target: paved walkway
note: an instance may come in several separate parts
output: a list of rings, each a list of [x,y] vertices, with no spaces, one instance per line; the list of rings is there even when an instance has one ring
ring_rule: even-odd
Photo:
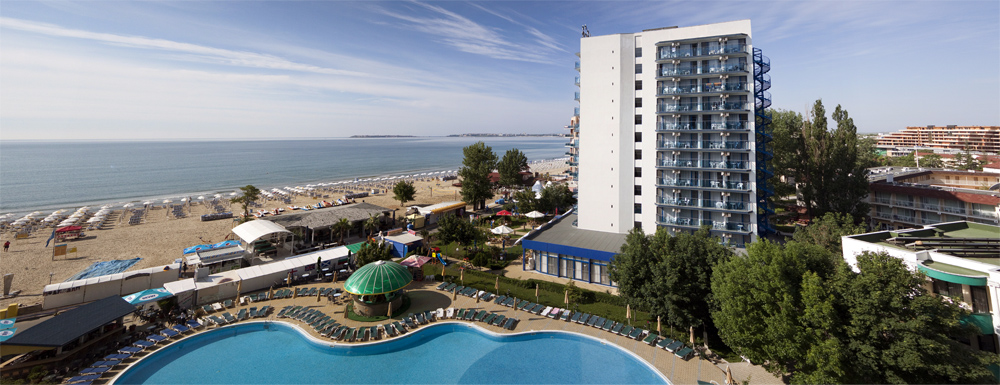
[[[436,290],[437,281],[413,282],[407,289],[412,304],[406,313],[452,307],[484,310],[518,319],[518,325],[511,331],[479,322],[478,326],[497,333],[514,333],[549,330],[561,330],[585,334],[616,345],[632,352],[653,365],[674,384],[693,384],[706,383],[725,384],[725,367],[721,368],[699,357],[684,360],[665,350],[646,345],[641,342],[583,325],[547,318],[484,301],[477,303],[475,299],[459,295],[454,301],[451,293]],[[274,309],[265,319],[286,322],[298,325],[315,338],[326,339],[304,323],[286,318],[277,318],[275,314],[287,305],[304,306],[317,309],[332,317],[338,322],[349,327],[372,326],[389,322],[361,322],[347,319],[344,314],[347,300],[333,302],[323,298],[317,301],[317,297],[300,297],[254,303],[224,310],[235,315],[240,309],[255,306],[271,305]],[[733,374],[738,382],[749,378],[753,384],[778,384],[782,382],[759,367],[742,364],[733,364]],[[321,283],[302,285],[296,287],[343,287],[341,283]],[[109,379],[125,368],[120,366],[103,378]],[[144,352],[135,357],[140,357],[150,353]]]

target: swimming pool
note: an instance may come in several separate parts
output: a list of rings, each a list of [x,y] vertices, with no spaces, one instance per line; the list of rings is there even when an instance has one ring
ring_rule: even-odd
[[[333,343],[304,336],[300,329],[281,323],[254,322],[222,328],[191,337],[168,346],[136,363],[116,379],[115,384],[171,384],[356,383],[514,384],[605,383],[664,384],[668,382],[648,364],[622,349],[586,336],[563,332],[535,332],[512,335],[498,335],[464,323],[440,323],[423,327],[402,337],[375,344],[328,346]]]

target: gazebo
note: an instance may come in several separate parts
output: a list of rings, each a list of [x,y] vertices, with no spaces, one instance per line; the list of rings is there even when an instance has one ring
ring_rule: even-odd
[[[405,266],[389,261],[376,261],[362,267],[352,274],[344,284],[344,290],[352,295],[355,313],[367,317],[384,315],[389,314],[390,309],[398,309],[402,303],[402,291],[413,279],[412,275]]]

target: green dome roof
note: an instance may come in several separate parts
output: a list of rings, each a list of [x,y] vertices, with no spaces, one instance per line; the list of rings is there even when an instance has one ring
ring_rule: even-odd
[[[372,295],[383,294],[396,291],[401,289],[408,285],[413,279],[412,275],[407,268],[397,263],[389,261],[377,261],[368,264],[360,268],[348,278],[344,285],[344,290],[351,294],[360,295]]]

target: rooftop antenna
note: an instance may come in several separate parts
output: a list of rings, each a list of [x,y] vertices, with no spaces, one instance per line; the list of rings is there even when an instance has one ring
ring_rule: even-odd
[[[586,24],[585,23],[582,27],[582,37],[587,38],[585,37],[590,37],[591,35]]]

